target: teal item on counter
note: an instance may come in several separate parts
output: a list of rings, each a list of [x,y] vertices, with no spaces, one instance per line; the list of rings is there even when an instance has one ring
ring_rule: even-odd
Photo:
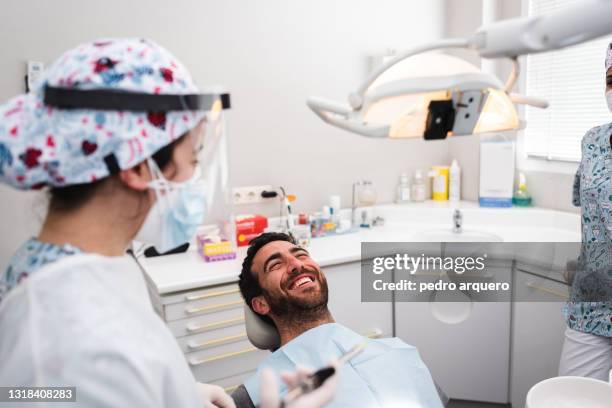
[[[257,373],[245,381],[244,385],[254,405],[258,406],[260,402],[260,390],[259,375],[262,369],[271,368],[277,375],[283,371],[295,371],[297,364],[317,369],[326,366],[332,357],[339,357],[358,344],[367,343],[364,351],[339,368],[338,387],[334,398],[327,408],[352,407],[384,408],[392,406],[434,408],[441,408],[442,404],[430,373],[420,357],[416,348],[405,343],[398,338],[376,339],[369,339],[337,323],[329,323],[310,329],[277,350],[259,365]],[[285,395],[287,390],[283,383],[280,390],[281,397]]]
[[[532,198],[530,193],[528,192],[526,184],[526,179],[524,174],[520,172],[519,177],[519,185],[518,189],[514,193],[512,199],[512,205],[520,207],[526,207],[531,206],[532,202]]]
[[[528,196],[515,195],[512,199],[512,203],[514,206],[523,207],[527,207],[531,206],[532,202],[532,200],[531,196],[526,195]]]

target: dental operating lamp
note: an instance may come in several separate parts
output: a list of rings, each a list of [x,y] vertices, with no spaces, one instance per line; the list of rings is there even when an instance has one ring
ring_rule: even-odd
[[[537,98],[511,93],[519,73],[518,56],[550,51],[585,42],[612,33],[612,0],[582,0],[573,5],[546,15],[505,20],[483,25],[470,38],[444,39],[422,45],[398,54],[374,70],[360,87],[348,96],[348,105],[313,97],[308,99],[307,105],[325,122],[345,130],[373,138],[405,138],[444,139],[448,136],[478,134],[518,129],[525,125],[518,119],[515,104],[524,104],[546,109],[548,102]],[[481,58],[505,58],[511,60],[512,70],[504,85],[494,76],[459,58],[444,53],[432,53],[428,51],[463,48],[474,50]]]

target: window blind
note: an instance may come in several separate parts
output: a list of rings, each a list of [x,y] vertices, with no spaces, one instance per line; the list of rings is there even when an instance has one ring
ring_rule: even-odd
[[[582,136],[592,127],[610,122],[612,118],[605,101],[605,56],[607,47],[611,39],[605,37],[561,50],[540,54],[528,55],[526,66],[526,95],[543,98],[549,101],[550,105],[548,109],[540,109],[527,106],[525,112],[527,124],[525,131],[525,149],[528,156],[561,161],[580,161]],[[581,0],[529,0],[528,15],[535,16],[548,13]]]

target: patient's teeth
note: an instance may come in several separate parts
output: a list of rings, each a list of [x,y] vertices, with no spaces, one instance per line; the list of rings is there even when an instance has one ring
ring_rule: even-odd
[[[291,288],[293,289],[297,287],[299,287],[306,283],[313,282],[314,280],[313,278],[306,276],[297,280],[292,284]]]

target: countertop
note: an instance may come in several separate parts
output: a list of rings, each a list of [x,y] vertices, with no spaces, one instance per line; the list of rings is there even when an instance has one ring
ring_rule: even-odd
[[[312,256],[322,267],[361,260],[361,242],[427,242],[423,238],[425,232],[432,230],[450,230],[453,211],[459,208],[463,215],[463,226],[465,231],[476,231],[494,234],[505,242],[580,242],[580,221],[579,214],[534,207],[526,208],[480,208],[477,203],[464,201],[457,203],[428,201],[423,203],[391,204],[372,207],[373,215],[384,217],[385,225],[366,229],[360,229],[356,232],[312,239],[308,249]],[[192,245],[189,251],[179,254],[139,259],[155,290],[161,295],[208,286],[233,282],[237,280],[246,251],[246,247],[238,248],[237,259],[208,263],[203,261]]]

